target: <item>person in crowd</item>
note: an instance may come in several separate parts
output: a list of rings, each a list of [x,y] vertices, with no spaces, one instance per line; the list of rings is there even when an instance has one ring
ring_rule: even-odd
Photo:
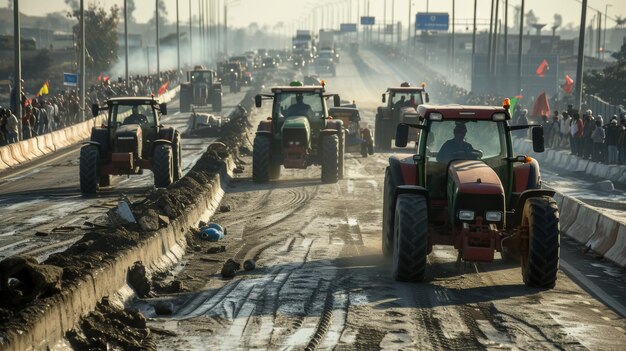
[[[583,116],[583,135],[581,156],[586,159],[591,159],[593,152],[593,141],[592,137],[593,131],[595,127],[594,119],[591,110],[587,110]]]
[[[605,140],[607,148],[607,164],[619,164],[619,141],[623,128],[618,122],[616,114],[614,115],[606,128],[606,140]]]
[[[605,135],[605,131],[602,124],[602,120],[596,120],[592,123],[594,123],[594,129],[592,130],[591,137],[593,143],[592,148],[592,160],[596,162],[602,162],[604,159],[603,153],[604,151]]]
[[[548,148],[549,147],[551,143],[551,124],[549,120],[548,121],[548,116],[544,114],[544,115],[541,116],[540,120],[540,124],[542,127],[544,131],[544,138],[545,144]]]
[[[549,147],[554,148],[558,148],[560,144],[561,140],[560,125],[560,117],[558,111],[555,111],[551,124],[550,129],[550,133],[551,133],[549,137],[550,141]]]
[[[583,124],[582,119],[579,114],[575,114],[571,123],[570,134],[570,140],[571,150],[573,155],[582,156]]]
[[[570,131],[572,119],[569,114],[568,112],[563,112],[563,117],[560,122],[560,126],[561,140],[560,146],[564,148],[569,148],[570,146]]]
[[[9,110],[5,109],[4,113],[6,118],[7,138],[7,142],[10,143],[14,143],[18,141],[19,125],[17,117]]]

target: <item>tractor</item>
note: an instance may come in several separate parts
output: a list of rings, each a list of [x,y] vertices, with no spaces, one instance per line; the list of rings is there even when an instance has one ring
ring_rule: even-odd
[[[425,90],[425,86],[424,82],[420,87],[412,87],[408,82],[404,82],[398,87],[394,87],[388,88],[386,92],[382,94],[382,102],[388,105],[378,107],[375,119],[374,134],[374,144],[378,150],[390,150],[395,133],[397,124],[402,122],[411,123],[417,122],[413,120],[416,115],[415,109],[421,104],[429,102],[429,95]],[[416,133],[412,136],[416,137]]]
[[[211,70],[205,69],[201,66],[196,66],[193,71],[187,71],[187,78],[188,82],[181,84],[180,95],[180,112],[191,112],[191,105],[198,106],[203,106],[212,105],[213,112],[221,112],[222,106],[222,86],[216,76],[216,72]]]
[[[409,128],[419,130],[415,153],[391,155],[385,172],[382,235],[382,250],[384,255],[392,258],[392,275],[396,280],[415,282],[424,280],[428,253],[432,252],[434,245],[449,245],[458,250],[457,264],[463,262],[492,262],[496,251],[507,261],[520,261],[523,280],[528,287],[553,288],[557,277],[560,245],[559,210],[554,199],[554,191],[542,189],[538,162],[530,157],[513,155],[511,131],[530,127],[534,152],[544,152],[543,130],[540,126],[510,125],[509,103],[507,98],[502,106],[420,105],[417,110],[422,122],[415,124],[398,124],[396,136],[396,147],[407,146]]]
[[[374,151],[373,146],[373,142],[370,129],[366,127],[361,127],[360,121],[361,121],[360,113],[355,104],[349,104],[338,107],[329,108],[329,114],[335,119],[341,120],[344,126],[345,138],[345,152],[350,153],[360,153],[364,157],[368,157],[368,155],[372,155]]]
[[[241,91],[241,87],[244,82],[243,72],[244,70],[241,63],[237,61],[238,62],[229,62],[222,65],[222,84],[230,86],[230,93],[236,93]]]
[[[262,100],[273,100],[272,109],[272,115],[259,123],[253,145],[253,180],[257,182],[266,182],[272,179],[277,179],[280,175],[281,165],[287,168],[305,169],[311,165],[321,165],[321,180],[325,183],[334,183],[343,178],[344,164],[344,133],[342,121],[329,118],[326,100],[332,96],[335,107],[339,106],[341,102],[338,95],[325,93],[325,86],[303,86],[300,82],[296,81],[287,86],[279,86],[271,89],[272,94],[261,94],[255,96],[255,103],[258,108],[262,106]]]
[[[143,174],[143,170],[150,169],[154,175],[154,184],[157,188],[166,187],[181,178],[182,174],[181,162],[182,158],[182,146],[180,133],[175,128],[163,126],[160,120],[161,116],[167,114],[167,103],[161,103],[153,97],[120,97],[107,100],[106,105],[101,107],[97,104],[92,104],[92,113],[95,118],[103,109],[108,111],[107,124],[92,129],[90,140],[81,147],[80,154],[80,189],[83,194],[95,194],[101,187],[110,185],[112,175],[130,175]]]

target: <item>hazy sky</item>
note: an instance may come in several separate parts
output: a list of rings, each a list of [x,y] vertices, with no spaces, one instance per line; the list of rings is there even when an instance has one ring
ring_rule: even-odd
[[[229,25],[243,27],[252,22],[272,26],[278,22],[292,23],[302,23],[313,9],[320,6],[342,12],[347,19],[349,4],[352,4],[353,23],[357,17],[357,2],[363,15],[365,0],[230,0],[226,0],[229,4]],[[580,20],[581,6],[579,0],[526,0],[526,11],[532,9],[539,19],[540,23],[552,24],[554,13],[562,14],[564,25],[571,22],[576,23]],[[59,11],[67,11],[66,0],[20,0],[21,11],[30,15],[39,15]],[[451,12],[452,0],[412,0],[412,13],[425,11],[427,2],[429,3],[431,12]],[[604,12],[605,4],[612,4],[608,12],[610,17],[622,16],[626,15],[626,0],[588,0],[589,6]],[[145,22],[153,15],[155,0],[135,0],[138,9],[132,15],[140,22]],[[456,0],[457,19],[468,19],[472,17],[474,0]],[[405,25],[408,18],[408,8],[409,0],[395,0],[395,19],[402,21]],[[382,20],[385,0],[370,0],[370,15],[377,17],[377,21]],[[478,17],[488,18],[491,0],[478,0]],[[181,21],[187,21],[189,10],[189,0],[179,0]],[[176,0],[165,0],[169,19],[174,22]],[[124,0],[85,0],[86,4],[94,2],[109,6],[116,4],[122,6]],[[513,16],[513,6],[519,5],[522,0],[509,0],[509,16]],[[391,18],[391,4],[393,0],[387,0],[387,18]],[[197,12],[198,0],[192,0],[192,12]],[[220,4],[220,14],[225,0],[211,0]],[[592,10],[588,15],[588,22],[596,13]],[[610,20],[607,23],[610,28],[616,24]],[[323,11],[317,10],[318,17]],[[464,25],[457,30],[465,30]],[[12,0],[0,0],[5,3]]]

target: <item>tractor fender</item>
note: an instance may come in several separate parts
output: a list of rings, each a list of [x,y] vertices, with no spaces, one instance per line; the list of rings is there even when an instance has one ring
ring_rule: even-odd
[[[428,211],[430,210],[429,191],[425,188],[420,186],[414,185],[400,185],[396,186],[393,197],[392,207],[392,211],[391,213],[395,214],[395,206],[398,196],[402,194],[413,194],[420,195],[425,197],[427,201],[427,207]]]
[[[342,121],[338,119],[336,120],[332,119],[334,120],[326,120],[326,129],[335,129],[339,131],[343,128],[343,121]]]
[[[153,140],[152,147],[152,151],[157,145],[161,145],[163,144],[168,145],[172,145],[172,141],[167,139],[158,139],[154,141]]]
[[[95,145],[99,148],[100,156],[101,158],[105,158],[109,149],[110,149],[109,130],[101,128],[97,128],[93,127],[92,130],[89,143]]]
[[[541,180],[540,176],[539,165],[537,161],[533,158],[529,158],[530,161],[515,166],[513,170],[514,174],[514,192],[523,192],[529,189],[541,189]]]
[[[174,128],[170,127],[168,128],[163,128],[159,130],[158,136],[158,140],[155,140],[155,142],[162,139],[170,141],[170,143],[173,141],[175,132]]]
[[[530,189],[522,192],[517,199],[515,204],[511,206],[514,210],[513,214],[511,218],[507,218],[507,227],[512,228],[518,227],[521,223],[523,212],[524,207],[527,200],[531,198],[535,198],[545,196],[552,197],[555,195],[555,191],[546,189]]]
[[[262,133],[271,133],[272,129],[272,121],[270,120],[263,120],[265,121],[260,121],[258,126],[257,129],[257,134]]]
[[[417,168],[412,154],[395,154],[389,157],[389,168],[393,179],[395,184],[400,185],[413,185],[417,184]]]
[[[340,132],[336,129],[324,129],[320,131],[322,135],[330,135],[337,134]]]
[[[82,146],[85,146],[92,145],[97,147],[99,151],[101,159],[105,152],[104,147],[100,142],[96,141],[88,141],[82,143]]]

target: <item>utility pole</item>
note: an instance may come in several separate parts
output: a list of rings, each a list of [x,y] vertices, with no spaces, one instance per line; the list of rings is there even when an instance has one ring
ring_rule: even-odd
[[[14,0],[13,6],[14,22],[14,85],[13,90],[15,105],[15,111],[13,111],[18,121],[18,133],[17,140],[22,140],[22,101],[21,60],[21,40],[20,27],[19,0]]]
[[[80,101],[80,108],[79,112],[81,121],[85,120],[85,101],[86,77],[85,79],[86,72],[86,68],[85,64],[86,62],[85,55],[86,57],[85,28],[85,21],[84,0],[80,0],[80,16],[79,23],[81,39],[80,58],[80,74],[79,79]]]
[[[605,57],[606,49],[606,37],[607,25],[608,11],[608,7],[609,7],[613,6],[611,4],[607,4],[605,5],[604,22],[604,27],[603,42],[602,46],[603,48],[602,55],[602,59],[606,58]]]
[[[126,87],[128,87],[130,82],[129,81],[129,54],[128,31],[128,19],[127,4],[127,0],[124,0],[124,31],[125,53],[125,77]]]
[[[193,1],[189,0],[189,66],[192,67],[193,63],[193,43],[192,36],[193,38],[192,25],[192,2]]]
[[[159,0],[155,0],[156,8],[156,53],[157,75],[157,81],[160,82],[160,50],[159,19]]]
[[[594,55],[598,58],[600,58],[601,44],[602,44],[601,39],[602,30],[601,26],[602,20],[602,14],[599,10],[598,12],[598,16],[597,25],[598,30],[597,31],[597,36],[596,55]]]
[[[490,80],[491,72],[491,61],[492,41],[492,37],[494,24],[493,20],[494,10],[494,0],[491,0],[490,22],[489,25],[490,25],[489,29],[488,42],[488,53],[486,57],[487,71],[487,75],[488,81]]]
[[[575,97],[576,107],[580,109],[582,101],[583,68],[584,64],[584,51],[585,33],[585,29],[587,6],[587,0],[582,0],[581,18],[579,34],[578,51],[577,65],[575,87],[575,91],[574,95]]]
[[[391,43],[393,47],[395,40],[394,32],[395,34],[395,0],[391,0],[392,9],[391,12],[391,30],[392,28],[391,36]]]
[[[477,7],[477,1],[479,0],[474,0],[473,24],[472,39],[472,71],[473,73],[475,60],[476,44],[476,33],[477,29],[476,27]]]
[[[508,0],[505,0],[505,6],[504,17],[505,15],[504,24],[504,67],[505,67],[504,71],[508,73]]]
[[[520,22],[519,35],[518,52],[517,75],[517,91],[518,95],[521,91],[522,81],[522,60],[523,40],[524,18],[524,10],[525,0],[521,0]],[[582,0],[585,1],[587,0]]]
[[[492,54],[491,52],[492,58],[491,62],[492,68],[491,77],[494,78],[497,76],[497,58],[498,44],[499,28],[498,24],[499,20],[499,6],[500,0],[496,0],[495,12],[494,21],[493,42],[492,49]]]
[[[385,44],[386,42],[386,28],[387,4],[387,0],[384,0],[384,9],[383,30],[383,40]]]
[[[224,19],[223,17],[224,25],[224,51],[225,55],[228,55],[228,15],[227,0],[225,0],[224,3]]]
[[[455,70],[455,0],[452,0],[452,39],[451,58],[452,62],[451,63],[451,69],[452,73],[451,78],[454,76]]]
[[[412,18],[411,14],[412,8],[411,10],[412,0],[408,0],[408,15],[407,34],[407,53],[409,49],[408,48],[410,43],[411,37],[411,18]]]
[[[180,71],[181,66],[180,61],[180,36],[179,15],[179,0],[176,0],[176,23],[177,43],[177,68],[178,74]]]

